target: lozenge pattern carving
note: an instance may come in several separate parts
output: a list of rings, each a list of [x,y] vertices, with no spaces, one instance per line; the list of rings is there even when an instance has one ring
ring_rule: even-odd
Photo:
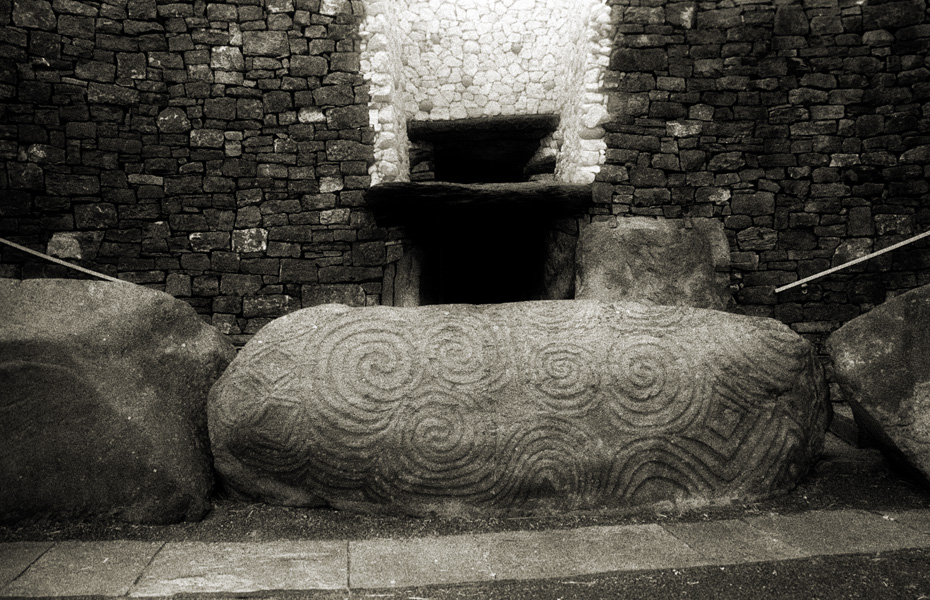
[[[760,497],[790,488],[820,452],[826,417],[823,377],[809,344],[777,322],[700,309],[589,301],[558,301],[476,306],[452,305],[410,308],[323,306],[302,310],[272,322],[247,345],[211,392],[209,416],[216,465],[227,486],[245,495],[269,501],[415,513],[562,510],[622,506],[666,500]]]

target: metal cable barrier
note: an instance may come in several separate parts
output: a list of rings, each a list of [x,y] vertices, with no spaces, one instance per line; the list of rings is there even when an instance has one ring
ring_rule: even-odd
[[[812,281],[854,265],[867,261],[875,257],[894,250],[930,236],[930,230],[921,234],[912,237],[880,250],[871,253],[838,266],[828,269],[775,289],[775,293],[779,293],[795,287],[800,286]]]
[[[4,244],[18,250],[38,257],[63,266],[109,281],[121,283],[131,283],[82,267],[78,266],[40,252],[31,249],[2,238],[0,238],[0,243]]]

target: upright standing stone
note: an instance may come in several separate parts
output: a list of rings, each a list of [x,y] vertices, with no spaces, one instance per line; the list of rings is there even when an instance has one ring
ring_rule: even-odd
[[[843,397],[851,405],[857,423],[895,457],[902,458],[930,479],[930,286],[923,286],[894,298],[846,324],[827,339],[827,346]]]
[[[724,310],[729,301],[728,278],[718,275],[717,269],[729,265],[729,248],[720,223],[709,220],[697,220],[690,226],[682,221],[662,220],[640,217],[629,217],[610,222],[591,223],[582,229],[576,253],[576,272],[575,297],[579,299],[595,299],[608,301],[629,300],[666,305],[691,306]]]
[[[533,512],[627,506],[664,501],[697,501],[762,497],[789,490],[819,456],[827,418],[823,375],[811,345],[779,322],[701,309],[571,300],[482,305],[437,305],[412,308],[326,305],[298,311],[267,324],[249,343],[210,392],[209,419],[216,468],[229,489],[243,496],[274,503],[430,514]]]
[[[209,507],[208,497],[212,484],[205,411],[207,391],[236,353],[230,342],[202,321],[190,306],[165,294],[134,285],[72,280],[0,280],[0,305],[4,310],[0,329],[0,481],[0,521],[36,516],[80,516],[111,515],[131,522],[164,523],[199,519]]]

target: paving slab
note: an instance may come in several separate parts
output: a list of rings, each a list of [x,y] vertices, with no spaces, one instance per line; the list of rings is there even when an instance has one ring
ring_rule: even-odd
[[[644,525],[597,527],[537,532],[506,532],[490,534],[436,537],[410,540],[369,540],[349,543],[351,588],[374,588],[568,576],[615,571],[663,568],[681,568],[701,564],[701,557],[656,524]]]
[[[166,543],[131,591],[130,596],[168,596],[180,593],[227,593],[319,589],[344,589],[347,585],[347,542],[325,540],[321,541],[283,541],[255,543],[212,543],[190,542]]]
[[[874,513],[861,510],[841,510],[837,511],[816,511],[787,515],[773,514],[745,519],[748,523],[784,543],[796,548],[805,556],[874,552],[930,546],[930,536]]]
[[[76,596],[93,595],[108,596],[125,595],[164,543],[158,542],[116,541],[96,542],[61,542],[43,554],[21,575],[3,589],[1,596],[35,597],[40,596]]]
[[[44,553],[50,549],[54,544],[50,542],[16,542],[0,544],[0,591],[22,573]]]
[[[495,580],[494,573],[488,561],[486,543],[481,535],[453,535],[402,540],[376,539],[349,542],[349,588],[385,588]]]
[[[687,545],[703,557],[708,565],[720,565],[781,560],[799,558],[805,556],[801,551],[780,541],[767,532],[751,526],[747,522],[740,520],[725,520],[688,523],[677,523],[664,525],[664,529]]]

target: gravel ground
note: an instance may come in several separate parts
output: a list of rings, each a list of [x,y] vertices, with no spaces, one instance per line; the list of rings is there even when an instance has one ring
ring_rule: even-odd
[[[215,500],[213,509],[202,522],[162,526],[143,526],[112,522],[104,519],[60,522],[41,520],[0,527],[0,542],[21,541],[98,540],[117,539],[171,541],[263,541],[285,539],[361,539],[375,537],[401,538],[466,533],[478,533],[517,530],[539,530],[587,526],[729,519],[769,512],[788,513],[808,510],[853,508],[875,510],[930,508],[930,489],[916,478],[893,469],[880,459],[866,468],[836,462],[840,468],[826,468],[832,463],[824,463],[801,481],[795,490],[783,496],[758,502],[741,502],[720,506],[688,507],[660,506],[623,513],[579,513],[558,516],[469,519],[441,518],[418,519],[400,516],[362,515],[331,510],[269,506],[258,503],[243,503],[220,497]]]

